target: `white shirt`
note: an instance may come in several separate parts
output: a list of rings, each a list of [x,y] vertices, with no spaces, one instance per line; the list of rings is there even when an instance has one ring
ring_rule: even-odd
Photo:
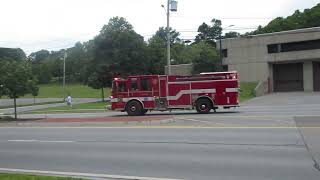
[[[68,96],[67,98],[67,102],[71,103],[72,101],[72,100],[71,96]]]

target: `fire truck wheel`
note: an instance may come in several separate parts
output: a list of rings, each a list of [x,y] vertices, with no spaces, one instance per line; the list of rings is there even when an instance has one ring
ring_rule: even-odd
[[[133,116],[143,115],[143,111],[142,106],[138,101],[130,101],[126,106],[126,111],[128,115]]]
[[[212,108],[212,105],[209,99],[205,99],[203,98],[198,100],[197,99],[196,105],[196,109],[198,113],[204,114],[209,113]]]

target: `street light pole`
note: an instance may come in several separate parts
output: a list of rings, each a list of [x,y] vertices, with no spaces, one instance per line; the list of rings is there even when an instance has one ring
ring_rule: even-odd
[[[170,4],[171,0],[168,0],[167,3],[167,59],[168,75],[172,74],[171,73],[171,68],[170,57],[171,59],[170,54]]]

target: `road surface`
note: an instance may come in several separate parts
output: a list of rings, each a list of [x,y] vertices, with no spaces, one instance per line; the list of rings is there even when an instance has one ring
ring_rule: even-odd
[[[157,124],[123,127],[111,128],[106,122],[98,123],[84,127],[82,123],[61,124],[53,123],[45,125],[40,123],[19,124],[20,127],[0,127],[0,168],[53,171],[75,172],[165,178],[188,179],[240,179],[249,180],[264,179],[299,180],[303,179],[316,180],[320,179],[320,171],[315,168],[316,159],[320,159],[319,137],[320,133],[320,93],[287,93],[283,94],[275,94],[257,98],[244,104],[237,111],[228,110],[215,114],[201,115],[190,112],[180,111],[172,113],[170,119],[167,124]],[[97,116],[107,116],[115,118],[123,117],[122,113],[101,113]],[[73,114],[65,116],[78,117],[94,116],[94,114]],[[171,113],[157,113],[157,117],[162,114],[167,115]],[[31,127],[39,124],[47,127]],[[303,126],[314,126],[314,128],[307,128]]]
[[[0,128],[0,168],[78,172],[138,176],[143,176],[163,178],[192,179],[239,179],[247,180],[266,179],[299,180],[303,179],[318,180],[320,176],[320,172],[313,167],[313,162],[299,134],[297,129],[240,129],[234,128],[214,129],[205,129],[155,128],[151,129],[145,128],[120,128],[115,129],[79,128],[68,129],[62,128],[4,128]]]

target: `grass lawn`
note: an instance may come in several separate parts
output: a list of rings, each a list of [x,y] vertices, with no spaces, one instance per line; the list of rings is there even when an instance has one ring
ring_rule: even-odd
[[[64,92],[64,91],[61,84],[41,84],[43,85],[39,85],[39,96],[36,97],[39,98],[63,98],[65,93],[67,95],[69,92],[73,98],[100,98],[101,96],[101,89],[94,89],[82,84],[67,84],[66,87],[66,92]],[[104,89],[105,97],[111,96],[110,95],[111,91],[109,87]],[[29,94],[25,96],[23,97],[25,98],[31,98],[32,96],[33,95]]]
[[[14,174],[4,173],[0,173],[0,180],[85,180],[83,179],[78,178],[62,177],[45,176],[28,175],[22,174]]]
[[[243,102],[250,99],[255,97],[255,95],[254,90],[258,83],[256,82],[241,82],[240,84],[240,88],[241,90],[239,98],[240,102]]]
[[[56,112],[61,113],[61,112],[65,113],[76,112],[102,112],[106,111],[105,106],[109,104],[110,103],[104,102],[94,102],[92,103],[86,103],[73,105],[73,107],[71,108],[66,105],[61,107],[55,107],[44,109],[32,111],[29,113],[48,113],[48,112],[52,113]]]

